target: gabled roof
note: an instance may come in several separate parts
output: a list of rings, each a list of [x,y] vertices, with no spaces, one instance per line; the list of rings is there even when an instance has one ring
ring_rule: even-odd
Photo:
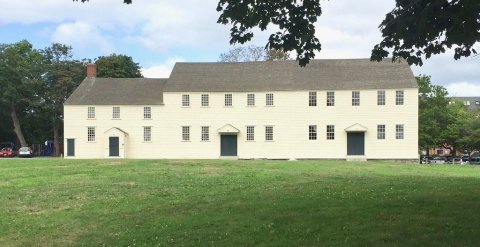
[[[86,78],[72,94],[63,105],[159,105],[163,104],[163,89],[167,79],[128,78]]]
[[[480,97],[451,97],[450,100],[453,101],[462,101],[465,105],[465,102],[469,102],[470,103],[466,105],[467,109],[471,110],[480,109]]]
[[[227,124],[225,125],[216,131],[219,133],[226,133],[235,134],[240,132],[239,129],[236,128],[230,124]]]
[[[356,123],[356,124],[350,126],[345,129],[346,132],[365,132],[369,129],[364,126],[360,124]]]
[[[176,63],[164,91],[169,92],[243,92],[258,91],[321,90],[386,89],[417,88],[417,83],[410,67],[406,62],[396,62],[392,63],[390,59],[380,62],[372,62],[368,59],[339,59],[335,60],[313,60],[305,67],[300,67],[297,61],[281,61],[210,63]]]

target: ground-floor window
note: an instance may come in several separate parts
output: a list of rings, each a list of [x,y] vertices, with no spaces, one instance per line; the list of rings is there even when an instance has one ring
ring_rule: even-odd
[[[204,141],[209,141],[209,126],[202,126],[201,129],[201,140]]]
[[[309,125],[309,140],[317,140],[317,125]]]
[[[335,129],[334,125],[327,125],[327,140],[334,140],[335,138]]]
[[[249,141],[254,141],[254,133],[255,127],[253,126],[247,126],[246,129],[246,133],[247,135],[246,140]]]
[[[397,124],[396,127],[396,139],[404,139],[404,125],[402,124]]]
[[[268,141],[273,141],[273,126],[265,126],[265,140]]]
[[[144,142],[150,142],[151,140],[151,126],[145,126],[143,127],[144,133]]]
[[[88,127],[87,130],[87,138],[88,142],[94,142],[95,140],[95,127]]]
[[[182,126],[182,141],[190,141],[190,126]]]
[[[377,125],[377,139],[381,140],[385,139],[385,125]]]

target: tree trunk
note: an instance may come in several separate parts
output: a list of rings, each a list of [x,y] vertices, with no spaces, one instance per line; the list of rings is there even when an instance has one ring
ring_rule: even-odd
[[[16,113],[15,107],[14,104],[11,104],[11,116],[13,123],[14,127],[14,131],[20,143],[21,147],[27,146],[27,144],[25,138],[21,129],[20,122]]]
[[[54,124],[54,134],[53,132],[54,138],[54,156],[57,157],[60,155],[59,140],[59,128],[57,124]]]

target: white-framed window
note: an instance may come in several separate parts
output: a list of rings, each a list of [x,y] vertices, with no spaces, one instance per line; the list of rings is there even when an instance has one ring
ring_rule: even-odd
[[[396,105],[403,105],[404,103],[404,91],[402,90],[397,90],[396,93]]]
[[[209,141],[209,133],[210,127],[208,126],[202,126],[201,129],[201,140],[204,141]]]
[[[273,126],[265,126],[265,140],[268,141],[273,141]]]
[[[120,108],[119,106],[115,106],[113,107],[112,108],[112,118],[115,119],[120,119]]]
[[[377,139],[381,140],[385,139],[385,125],[377,125]]]
[[[352,106],[360,106],[360,92],[358,91],[352,91]]]
[[[266,106],[273,106],[274,104],[274,94],[272,93],[267,93],[266,96]]]
[[[95,140],[95,127],[87,127],[87,141],[90,142],[94,142]]]
[[[233,106],[233,98],[232,94],[225,94],[225,97],[224,102],[226,107],[230,107]]]
[[[182,126],[182,141],[190,141],[190,126]]]
[[[209,105],[209,94],[202,94],[201,97],[201,106],[204,107],[208,107]]]
[[[309,140],[317,140],[317,125],[309,125]]]
[[[144,142],[151,142],[151,131],[152,127],[150,126],[144,126],[143,128]]]
[[[142,109],[144,109],[144,115],[143,113],[144,119],[151,119],[152,117],[152,113],[151,108],[150,106],[146,106]]]
[[[326,101],[327,106],[334,106],[335,104],[335,92],[331,91],[329,92],[327,92],[327,103]]]
[[[182,94],[182,107],[189,107],[190,105],[190,95],[188,94]]]
[[[247,106],[255,106],[255,94],[251,93],[247,94]]]
[[[444,150],[442,149],[437,149],[436,152],[437,155],[444,155]]]
[[[378,91],[377,92],[377,105],[385,105],[385,90],[380,90]]]
[[[249,141],[253,141],[255,140],[254,135],[255,137],[254,131],[255,133],[255,126],[246,126],[246,140]]]
[[[396,127],[396,139],[404,139],[404,125],[402,124],[397,124]]]
[[[309,92],[309,106],[317,106],[317,92]]]
[[[327,125],[326,139],[329,140],[334,140],[335,138],[335,126],[333,125]]]
[[[91,106],[89,106],[87,110],[87,118],[90,119],[95,119],[95,107]]]

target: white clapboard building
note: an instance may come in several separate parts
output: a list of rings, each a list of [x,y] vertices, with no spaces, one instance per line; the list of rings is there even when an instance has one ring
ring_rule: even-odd
[[[96,78],[95,64],[87,66],[87,77],[64,104],[65,157],[70,158],[198,159],[234,158],[243,159],[328,159],[371,160],[375,159],[414,160],[418,158],[418,86],[409,65],[403,62],[372,62],[367,59],[343,59],[339,60],[313,60],[305,67],[300,67],[296,61],[280,61],[225,63],[177,63],[168,79],[134,79]]]

